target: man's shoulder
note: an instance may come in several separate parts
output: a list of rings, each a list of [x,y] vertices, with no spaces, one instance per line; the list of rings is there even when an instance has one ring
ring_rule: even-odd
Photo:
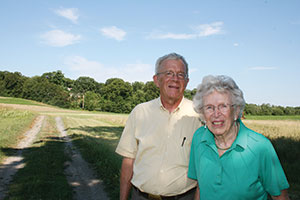
[[[190,100],[186,98],[183,98],[182,102],[180,106],[185,113],[193,116],[199,117],[199,114],[194,110],[193,101]]]
[[[153,109],[155,107],[159,107],[159,103],[158,98],[145,102],[141,103],[135,106],[132,112],[137,112],[142,110]]]
[[[189,104],[193,104],[193,101],[189,99],[188,100],[185,96],[183,99],[183,102]]]

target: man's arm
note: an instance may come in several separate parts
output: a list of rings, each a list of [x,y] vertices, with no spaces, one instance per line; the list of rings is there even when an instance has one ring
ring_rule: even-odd
[[[132,186],[130,181],[131,181],[133,173],[133,169],[134,159],[130,158],[124,157],[122,163],[120,181],[120,200],[127,200],[130,192],[131,186]]]
[[[195,194],[194,200],[200,200],[200,192],[198,184],[197,187]]]
[[[288,195],[287,189],[283,190],[282,190],[280,195],[278,196],[271,196],[273,200],[290,200],[289,196]]]

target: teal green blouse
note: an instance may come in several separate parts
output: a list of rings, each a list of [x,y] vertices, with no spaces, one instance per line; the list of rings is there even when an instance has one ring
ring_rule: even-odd
[[[240,129],[236,139],[229,150],[219,157],[213,134],[205,127],[200,127],[195,133],[193,137],[191,149],[188,177],[192,179],[197,179],[200,191],[200,199],[203,200],[242,200],[263,200],[267,199],[268,193],[273,196],[280,196],[280,191],[289,187],[287,180],[277,155],[270,141],[264,136],[249,129],[240,121]]]

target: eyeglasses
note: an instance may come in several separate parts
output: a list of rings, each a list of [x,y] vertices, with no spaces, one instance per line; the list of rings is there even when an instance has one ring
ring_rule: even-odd
[[[178,79],[183,80],[187,78],[187,74],[182,72],[176,73],[172,71],[164,71],[166,72],[162,72],[155,74],[158,75],[162,74],[169,78],[173,78],[175,75]]]
[[[233,106],[235,106],[235,104],[219,104],[218,106],[210,105],[206,105],[202,107],[205,113],[207,114],[211,114],[215,112],[216,108],[218,108],[218,109],[222,114],[226,114],[230,109]]]

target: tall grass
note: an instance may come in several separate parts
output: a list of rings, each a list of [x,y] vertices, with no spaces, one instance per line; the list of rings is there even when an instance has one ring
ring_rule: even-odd
[[[296,120],[244,120],[244,123],[250,128],[257,132],[261,133],[270,139],[277,153],[290,184],[289,192],[292,199],[300,199],[300,158],[300,121]]]
[[[0,161],[4,158],[5,154],[8,154],[12,152],[8,150],[10,147],[14,147],[22,137],[25,131],[29,129],[32,121],[35,118],[36,114],[28,111],[22,111],[11,109],[5,108],[0,106]]]
[[[256,116],[248,115],[244,117],[248,120],[300,120],[300,115],[292,115],[276,116],[270,115],[260,116]]]

